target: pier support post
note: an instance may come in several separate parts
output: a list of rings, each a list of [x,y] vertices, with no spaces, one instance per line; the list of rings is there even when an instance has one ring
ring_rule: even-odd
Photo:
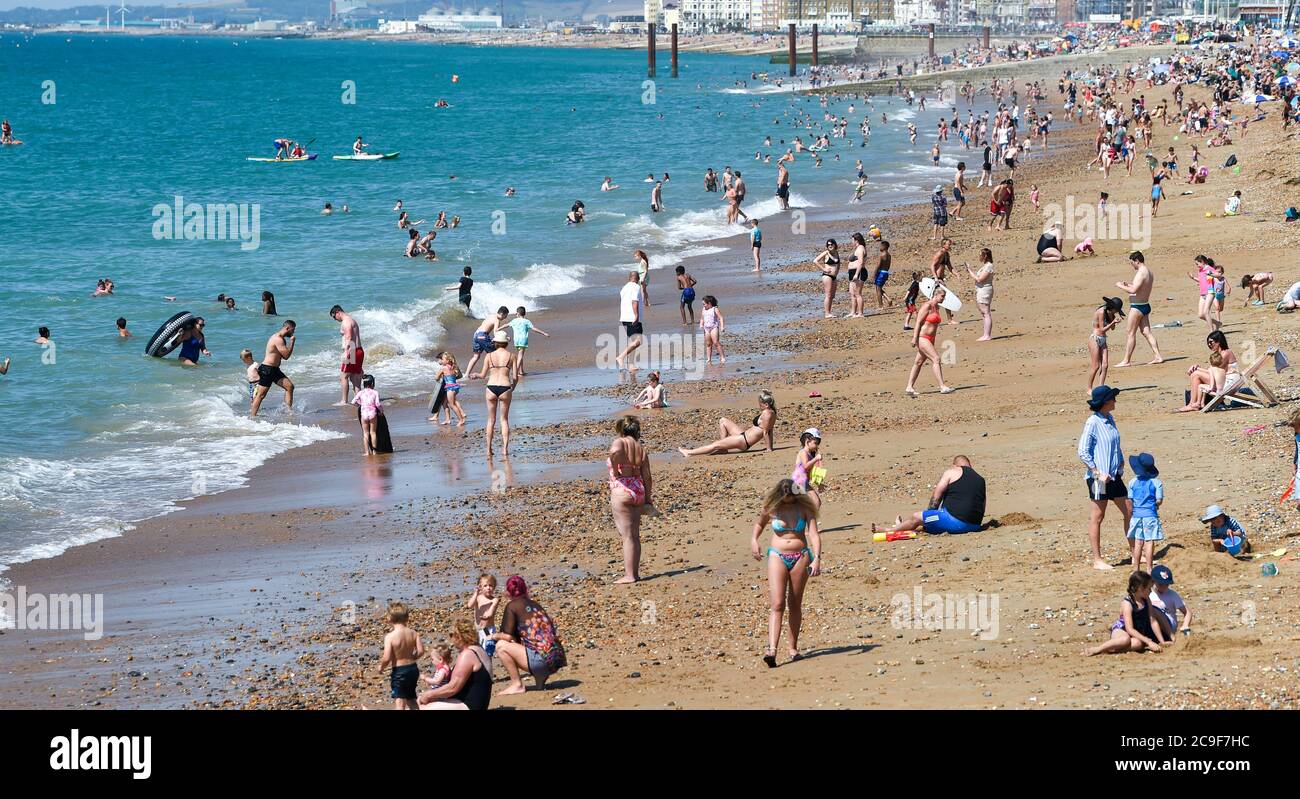
[[[928,43],[928,56],[931,60],[935,58],[935,31],[936,27],[934,23],[927,23]]]
[[[678,78],[678,24],[674,22],[671,26],[671,78]]]
[[[812,40],[811,63],[812,66],[817,66],[819,62],[819,53],[818,49],[819,45],[819,25],[815,22],[812,26]]]
[[[989,49],[990,45],[990,35],[991,31],[990,27],[986,26],[982,28],[982,45],[984,49]]]
[[[647,26],[648,68],[648,77],[653,78],[656,76],[656,32],[654,22],[649,22]]]
[[[796,27],[795,23],[788,23],[788,44],[789,66],[789,76],[795,76],[796,72]]]

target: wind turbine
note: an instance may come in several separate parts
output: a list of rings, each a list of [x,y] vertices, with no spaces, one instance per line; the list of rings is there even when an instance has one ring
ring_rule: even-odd
[[[130,9],[125,6],[124,0],[122,0],[121,5],[117,12],[120,16],[120,29],[124,31],[126,14]]]

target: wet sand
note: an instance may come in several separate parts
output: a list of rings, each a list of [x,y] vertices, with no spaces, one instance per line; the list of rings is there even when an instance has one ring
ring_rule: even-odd
[[[1093,202],[1103,185],[1097,172],[1083,173],[1091,128],[1055,134],[1052,155],[1033,154],[1016,176],[1021,189],[1011,232],[984,231],[987,190],[971,190],[967,221],[948,226],[958,266],[988,245],[995,253],[995,341],[982,343],[969,283],[953,281],[968,306],[938,338],[955,346],[944,376],[959,391],[941,398],[927,369],[915,401],[901,394],[913,351],[897,310],[858,320],[821,320],[817,271],[802,261],[829,234],[844,242],[855,226],[814,221],[797,237],[768,220],[764,254],[793,264],[755,283],[744,247],[687,267],[727,312],[729,362],[700,381],[669,379],[672,408],[641,414],[663,517],[645,523],[642,584],[615,586],[622,565],[601,466],[619,404],[636,392],[591,363],[598,318],[615,319],[617,285],[578,292],[535,318],[555,338],[534,340],[530,376],[519,390],[511,472],[482,455],[480,387],[470,382],[461,399],[472,418],[469,433],[426,427],[420,402],[391,410],[397,454],[364,464],[356,437],[292,451],[251,474],[252,487],[205,499],[123,536],[15,568],[6,575],[31,591],[103,591],[109,611],[104,640],[10,630],[0,636],[0,705],[11,707],[330,707],[387,706],[387,680],[375,672],[387,601],[400,598],[415,606],[414,626],[427,639],[441,637],[479,571],[524,575],[557,622],[572,664],[541,692],[494,700],[494,705],[541,707],[559,690],[578,692],[593,707],[1293,707],[1297,702],[1296,568],[1283,560],[1275,577],[1261,577],[1260,565],[1211,552],[1198,511],[1222,503],[1252,534],[1257,552],[1298,547],[1295,509],[1277,505],[1291,455],[1290,432],[1267,427],[1290,407],[1179,416],[1188,365],[1206,358],[1194,284],[1184,276],[1199,251],[1227,265],[1230,284],[1246,270],[1274,269],[1273,296],[1300,277],[1290,266],[1298,233],[1277,220],[1294,193],[1279,159],[1290,150],[1273,115],[1232,148],[1202,150],[1211,167],[1235,151],[1243,167],[1239,177],[1215,168],[1206,186],[1171,186],[1146,252],[1156,277],[1154,322],[1183,321],[1183,327],[1157,330],[1166,364],[1111,370],[1110,384],[1126,389],[1116,411],[1126,454],[1155,453],[1168,494],[1161,512],[1168,541],[1157,553],[1195,614],[1195,634],[1160,654],[1082,658],[1078,650],[1104,640],[1125,587],[1127,550],[1116,518],[1106,520],[1102,549],[1115,572],[1088,568],[1083,470],[1073,452],[1083,422],[1090,312],[1130,276],[1127,242],[1099,241],[1097,258],[1036,266],[1032,249],[1043,222],[1028,202],[1027,183],[1038,183],[1044,202]],[[825,570],[806,591],[802,661],[770,670],[761,662],[768,616],[765,569],[750,557],[748,541],[762,492],[791,470],[801,429],[821,427],[830,475],[823,516]],[[955,454],[967,454],[989,482],[988,515],[1002,524],[984,533],[872,544],[869,525],[923,507],[939,474]],[[718,415],[747,420],[763,386],[777,393],[777,450],[683,460],[674,448],[713,439]],[[920,595],[981,593],[999,600],[998,629],[925,629],[900,615],[895,599]],[[1295,317],[1241,305],[1239,289],[1229,296],[1225,332],[1244,362],[1246,340],[1300,352]],[[894,294],[930,262],[929,207],[900,208],[882,224],[894,247]],[[677,327],[670,272],[652,272],[651,331]],[[1111,177],[1111,202],[1141,202],[1150,184],[1140,163],[1132,178]],[[1247,216],[1207,219],[1238,186],[1246,193]],[[1296,398],[1298,378],[1292,371],[1264,377],[1285,402]],[[1156,125],[1156,147],[1168,147],[1174,130]],[[1120,361],[1123,335],[1111,335],[1111,360]],[[1052,73],[1046,106],[1059,106]]]

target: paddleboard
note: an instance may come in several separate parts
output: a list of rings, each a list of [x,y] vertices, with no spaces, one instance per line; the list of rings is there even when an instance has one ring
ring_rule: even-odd
[[[389,153],[365,153],[358,155],[338,155],[332,156],[333,160],[348,161],[368,161],[387,160],[397,158],[401,151],[396,151]]]
[[[151,337],[146,345],[145,353],[150,356],[162,358],[179,346],[179,341],[171,342],[177,333],[190,321],[196,317],[189,311],[183,311],[174,315],[161,325]]]
[[[944,299],[939,306],[954,313],[958,312],[962,307],[963,303],[957,296],[953,289],[945,284],[943,287],[946,293]],[[921,293],[928,298],[932,297],[937,287],[937,282],[932,277],[922,278],[919,284]]]
[[[276,159],[273,157],[248,157],[246,160],[253,162],[266,163],[293,163],[316,160],[318,154],[311,153],[306,156],[300,158]]]

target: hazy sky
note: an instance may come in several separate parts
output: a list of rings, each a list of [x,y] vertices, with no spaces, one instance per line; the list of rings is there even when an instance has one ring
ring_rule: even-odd
[[[94,0],[0,0],[0,10],[10,10],[20,7],[26,7],[46,9],[54,9],[69,8],[84,5],[95,5]],[[122,0],[102,0],[98,5],[111,5],[119,8]],[[148,5],[162,5],[161,0],[156,0]],[[133,2],[126,2],[128,9],[133,6]]]

